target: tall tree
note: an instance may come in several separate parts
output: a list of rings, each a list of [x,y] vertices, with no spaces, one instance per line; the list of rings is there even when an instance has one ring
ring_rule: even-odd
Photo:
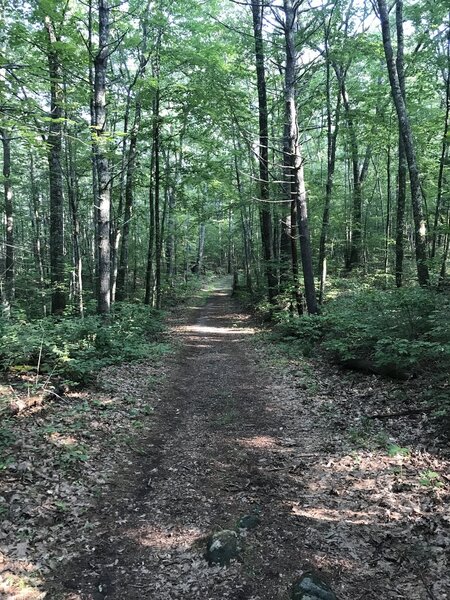
[[[50,120],[49,132],[47,140],[50,187],[50,252],[51,298],[51,314],[61,314],[66,306],[65,272],[64,235],[64,208],[63,185],[62,156],[63,108],[63,81],[61,64],[57,49],[57,38],[52,20],[48,15],[45,20],[48,42],[47,50],[51,97],[50,108]]]
[[[152,141],[150,159],[149,199],[148,244],[145,281],[145,294],[144,303],[160,307],[161,297],[161,261],[162,247],[160,212],[160,191],[161,187],[160,172],[161,128],[160,111],[161,101],[160,76],[161,56],[162,28],[159,27],[156,36],[155,51],[152,62],[152,75],[156,88],[152,100]]]
[[[268,289],[268,297],[270,302],[274,301],[277,288],[277,280],[273,262],[274,257],[273,246],[273,235],[272,216],[270,206],[269,175],[269,138],[268,115],[263,32],[263,16],[264,4],[257,0],[252,0],[253,27],[254,37],[257,82],[258,98],[259,132],[259,199],[261,203],[260,211],[261,229],[261,237]]]
[[[344,107],[349,137],[350,151],[352,170],[352,181],[353,185],[352,194],[352,211],[350,245],[346,257],[346,269],[350,271],[355,267],[359,266],[361,262],[362,248],[362,195],[363,183],[367,176],[372,153],[371,144],[367,145],[362,164],[360,164],[358,137],[345,81],[347,73],[348,67],[343,67],[334,63],[334,67],[341,91],[342,101]]]
[[[377,0],[381,25],[384,50],[392,95],[397,114],[400,132],[403,140],[408,166],[411,190],[411,195],[414,223],[415,247],[418,281],[421,286],[429,285],[429,271],[427,261],[426,245],[427,241],[427,229],[423,206],[423,198],[420,180],[419,171],[410,120],[401,88],[393,52],[388,11],[385,0]]]
[[[396,231],[395,254],[395,278],[397,287],[401,287],[403,280],[404,244],[405,212],[407,178],[408,166],[402,132],[399,129],[398,142],[398,161],[397,194]],[[406,90],[404,60],[404,44],[403,21],[403,2],[400,0],[396,0],[396,24],[397,46],[396,65],[400,89],[403,99],[406,105]]]
[[[4,211],[6,235],[5,236],[5,253],[4,276],[2,278],[4,282],[4,289],[0,290],[3,307],[3,314],[9,317],[11,310],[11,305],[14,300],[15,291],[14,288],[14,223],[13,200],[13,192],[11,180],[11,133],[5,127],[0,130],[3,149],[3,177],[4,199]]]
[[[439,222],[442,217],[442,207],[444,199],[444,195],[445,184],[447,179],[446,174],[448,172],[449,164],[450,141],[449,137],[450,133],[450,13],[449,11],[447,25],[445,51],[445,67],[442,69],[445,87],[444,96],[444,124],[437,184],[437,194],[433,227],[432,242],[431,257],[435,258],[438,235]]]
[[[295,38],[295,33],[297,29],[297,16],[300,4],[291,0],[283,0],[284,16],[283,26],[285,39],[285,80],[284,84],[285,106],[285,119],[287,135],[287,153],[290,157],[290,163],[284,177],[290,186],[291,198],[296,207],[299,238],[307,309],[310,314],[316,314],[318,310],[313,271],[311,243],[308,224],[307,201],[304,173],[304,168],[299,137],[299,131],[295,98],[295,91],[297,60],[297,50]]]
[[[131,82],[127,87],[127,98],[124,119],[124,137],[122,147],[122,159],[121,164],[119,201],[117,221],[113,236],[112,299],[113,303],[117,295],[117,300],[123,300],[127,295],[127,290],[130,229],[134,203],[136,164],[138,156],[137,148],[142,116],[142,96],[139,89],[135,96],[135,104],[134,121],[129,136],[128,157],[126,152],[132,93],[135,87],[142,83],[149,58],[147,51],[149,33],[148,24],[149,3],[148,1],[144,14],[140,21],[142,40],[138,52],[139,59],[138,66]],[[120,253],[117,257],[120,239]]]
[[[108,59],[111,50],[109,41],[110,15],[110,9],[108,5],[108,0],[98,0],[98,29],[99,47],[94,60],[94,72],[95,158],[97,173],[97,180],[98,188],[96,202],[96,207],[98,211],[97,237],[98,251],[98,287],[97,308],[98,314],[109,314],[111,305],[111,255],[110,230],[111,180],[107,149],[108,138],[106,112],[107,75]]]
[[[329,22],[325,28],[324,47],[325,45],[326,89],[327,140],[327,174],[325,192],[325,198],[323,211],[321,232],[319,246],[319,276],[320,280],[319,289],[319,304],[323,303],[325,291],[327,266],[326,261],[328,234],[330,218],[330,211],[336,163],[337,140],[340,121],[342,86],[339,80],[336,104],[333,113],[331,97],[332,92],[331,69],[331,61],[329,44],[329,40],[331,24],[331,15]]]

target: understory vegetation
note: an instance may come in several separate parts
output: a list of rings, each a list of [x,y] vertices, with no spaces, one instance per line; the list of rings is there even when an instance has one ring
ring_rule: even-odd
[[[322,315],[293,317],[285,313],[278,313],[279,330],[299,343],[303,354],[310,355],[317,344],[334,359],[343,363],[350,361],[369,361],[376,367],[395,368],[412,376],[425,371],[441,371],[443,376],[450,365],[450,305],[448,297],[419,289],[406,289],[386,291],[363,290],[343,293],[327,304]]]
[[[117,303],[109,321],[106,322],[96,315],[88,315],[83,319],[66,317],[58,320],[52,317],[36,320],[20,320],[0,324],[0,367],[4,370],[13,373],[27,372],[52,378],[59,377],[67,383],[88,383],[99,369],[118,362],[149,358],[155,353],[164,352],[165,345],[157,340],[163,331],[162,312],[136,304]]]
[[[450,412],[450,400],[448,390],[448,374],[450,370],[450,299],[448,294],[417,288],[379,290],[346,281],[336,281],[321,315],[294,315],[288,310],[280,310],[273,315],[275,323],[273,336],[289,355],[315,356],[320,355],[330,361],[355,370],[403,380],[421,378],[423,385],[417,397],[411,400],[411,409],[417,408],[421,400],[429,401],[438,416]],[[264,314],[264,303],[258,310]]]
[[[0,412],[3,405],[8,405],[17,395],[46,394],[60,396],[69,391],[94,383],[98,374],[104,367],[148,359],[152,362],[157,362],[172,349],[165,335],[167,311],[177,306],[185,306],[197,296],[202,295],[202,286],[207,288],[208,278],[195,278],[179,284],[176,294],[168,289],[163,310],[149,307],[141,303],[117,302],[107,321],[87,308],[87,313],[82,320],[76,315],[65,315],[60,317],[30,318],[22,310],[22,316],[0,321],[0,371],[3,381],[8,383],[9,387],[2,386],[0,394]]]

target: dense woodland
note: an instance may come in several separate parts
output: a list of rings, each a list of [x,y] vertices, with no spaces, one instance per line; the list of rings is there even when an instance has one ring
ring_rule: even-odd
[[[408,2],[338,0],[327,3],[292,0],[273,2],[217,0],[206,3],[186,0],[130,2],[23,1],[3,0],[1,8],[0,90],[3,185],[1,237],[2,366],[18,363],[35,365],[53,352],[53,369],[73,358],[66,344],[53,341],[69,337],[85,348],[105,325],[139,312],[140,318],[174,301],[196,278],[207,272],[234,274],[235,287],[262,310],[287,321],[296,332],[309,332],[313,344],[335,328],[328,345],[345,359],[361,355],[398,357],[405,368],[424,360],[448,360],[448,333],[442,325],[449,310],[446,289],[450,234],[449,223],[450,17],[445,0]],[[343,342],[340,331],[354,330]]]
[[[253,599],[432,600],[450,598],[449,557],[450,285],[448,270],[450,239],[450,11],[449,0],[0,0],[0,532],[0,597],[15,600]]]

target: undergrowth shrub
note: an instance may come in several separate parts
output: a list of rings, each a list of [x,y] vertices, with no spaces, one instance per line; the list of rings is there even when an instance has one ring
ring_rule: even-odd
[[[250,291],[242,285],[233,291],[233,295],[237,298],[244,309],[252,313],[256,320],[260,322],[269,322],[273,320],[275,307],[267,299],[266,290],[261,287]]]
[[[166,285],[163,291],[164,305],[169,308],[185,303],[191,299],[201,288],[203,281],[201,278],[194,276],[186,280],[184,278],[180,278],[171,285]]]
[[[450,302],[445,295],[422,289],[403,289],[388,291],[362,291],[341,295],[327,304],[321,316],[294,317],[285,313],[279,316],[276,330],[286,340],[291,339],[299,350],[308,355],[316,348],[320,348],[336,361],[343,363],[354,360],[367,360],[377,367],[394,367],[412,373],[430,371],[446,373],[450,367]]]
[[[33,321],[0,321],[0,369],[15,371],[33,371],[59,377],[72,383],[87,383],[96,371],[105,366],[120,362],[142,359],[167,351],[167,345],[161,342],[160,335],[163,330],[162,313],[139,304],[117,303],[108,322],[98,316],[87,316],[83,319],[68,317],[57,319],[50,317]]]

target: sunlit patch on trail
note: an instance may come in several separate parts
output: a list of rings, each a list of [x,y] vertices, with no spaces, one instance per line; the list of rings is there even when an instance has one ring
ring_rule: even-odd
[[[78,442],[76,438],[72,436],[64,435],[58,432],[53,432],[49,434],[49,438],[55,445],[64,447],[65,446],[72,446],[77,445]]]
[[[301,517],[312,519],[319,521],[338,522],[344,521],[348,523],[360,525],[369,525],[371,522],[370,516],[367,512],[361,513],[356,513],[350,510],[346,510],[342,508],[336,509],[332,509],[320,506],[307,506],[294,503],[291,509],[292,514]]]
[[[212,347],[211,344],[200,344],[197,343],[193,344],[185,344],[186,347],[193,347],[197,349],[200,348],[210,348]]]
[[[38,588],[42,585],[42,581],[38,574],[36,567],[24,559],[15,561],[8,561],[4,554],[2,557],[2,572],[0,575],[0,597],[12,600],[42,600],[47,594]]]
[[[241,439],[237,441],[244,446],[250,448],[264,448],[277,449],[277,440],[270,436],[256,436],[246,439]]]
[[[230,327],[209,326],[196,324],[183,327],[181,331],[187,332],[191,332],[195,334],[212,334],[221,336],[222,335],[254,335],[256,331],[252,328]]]

